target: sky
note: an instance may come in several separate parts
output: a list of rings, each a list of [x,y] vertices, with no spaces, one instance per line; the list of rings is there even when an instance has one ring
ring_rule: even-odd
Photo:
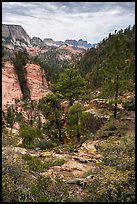
[[[90,43],[97,43],[104,39],[103,38],[107,37],[109,33],[114,33],[115,30],[126,29],[129,25],[133,26],[135,23],[135,2],[2,2],[2,24],[8,24],[21,25],[25,30],[30,37],[38,37],[42,39],[47,38],[51,38],[56,41],[60,40],[63,41],[67,39],[73,39],[77,40],[81,39],[86,40]]]

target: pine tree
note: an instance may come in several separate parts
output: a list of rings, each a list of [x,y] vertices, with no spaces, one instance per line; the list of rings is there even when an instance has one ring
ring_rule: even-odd
[[[80,99],[81,95],[85,93],[86,91],[86,81],[81,76],[78,70],[79,69],[71,68],[70,69],[66,69],[63,73],[60,74],[59,79],[56,85],[55,86],[55,91],[60,92],[58,93],[62,94],[63,99],[69,100],[69,105],[72,106],[75,100],[76,100]]]
[[[41,111],[46,120],[47,120],[46,123],[45,127],[49,136],[53,136],[57,138],[62,145],[63,143],[63,123],[62,118],[63,110],[60,104],[60,100],[58,96],[53,93],[49,93],[47,96],[42,98],[39,102],[39,108]]]
[[[97,49],[92,49],[83,56],[80,61],[78,65],[81,72],[88,80],[89,87],[91,85],[92,90],[99,89],[101,92],[100,98],[101,97],[110,99],[114,106],[114,118],[118,117],[117,116],[117,106],[120,101],[118,97],[128,91],[134,91],[135,87],[135,30],[135,25],[131,29],[129,25],[128,29],[117,31],[113,34],[109,34],[108,38],[102,40],[98,45]]]
[[[15,111],[13,105],[9,105],[11,106],[8,106],[6,116],[7,123],[10,127],[11,131],[10,132],[10,136],[12,134],[12,130],[15,122]]]
[[[36,120],[36,119],[38,116],[38,105],[37,101],[33,100],[29,99],[31,100],[28,99],[28,100],[23,101],[23,110],[24,110],[27,117],[27,122],[31,125],[33,125]]]
[[[88,113],[84,111],[84,106],[82,104],[78,103],[75,104],[69,108],[67,116],[67,127],[66,129],[68,134],[71,138],[76,137],[78,142],[80,142],[80,138],[83,133],[85,136],[86,131],[87,133],[86,123],[89,115]]]
[[[107,56],[106,58],[102,64],[102,69],[101,67],[100,71],[103,77],[102,90],[102,96],[106,98],[107,97],[112,99],[114,104],[114,118],[118,117],[117,116],[117,107],[119,100],[119,95],[123,93],[127,90],[133,89],[133,76],[129,76],[129,67],[126,63],[126,49],[128,53],[128,50],[125,41],[122,40],[122,36],[116,35],[112,38],[111,44],[107,49]],[[135,68],[134,67],[130,68],[131,70]]]

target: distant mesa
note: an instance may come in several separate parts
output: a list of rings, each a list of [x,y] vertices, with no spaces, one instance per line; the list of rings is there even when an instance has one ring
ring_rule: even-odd
[[[76,50],[77,49],[83,49],[87,50],[87,49],[92,47],[95,45],[89,43],[85,40],[80,39],[78,40],[68,39],[63,42],[64,41],[55,41],[51,38],[44,38],[44,40],[43,40],[38,37],[34,37],[31,39],[22,26],[18,25],[12,25],[2,24],[2,42],[4,46],[10,49],[13,49],[19,46],[22,47],[36,47],[44,49],[51,48],[59,48],[59,47],[64,45],[68,45],[72,47]]]
[[[92,45],[85,40],[85,41],[81,39],[78,41],[78,45],[82,46],[91,47]]]
[[[46,38],[45,37],[44,42],[54,42],[54,40],[50,38]]]
[[[30,41],[31,45],[36,46],[40,45],[44,42],[38,37],[33,37]]]
[[[75,40],[73,40],[67,39],[66,41],[65,39],[65,44],[69,44],[75,46],[79,45],[77,44],[79,43]]]
[[[79,39],[78,41],[74,40],[67,39],[65,42],[67,44],[72,45],[77,47],[78,46],[83,46],[89,48],[93,46],[94,45],[89,43],[85,40]]]

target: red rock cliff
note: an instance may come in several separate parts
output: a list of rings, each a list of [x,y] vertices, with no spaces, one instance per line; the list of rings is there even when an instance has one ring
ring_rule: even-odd
[[[16,98],[21,99],[22,97],[22,95],[20,87],[17,76],[16,75],[14,72],[13,65],[8,62],[7,62],[2,70],[2,108],[3,110],[8,101],[10,103],[14,102],[15,97]],[[27,72],[27,76],[28,86],[30,90],[31,95],[31,99],[36,100],[38,100],[44,96],[50,91],[45,77],[43,76],[45,75],[41,69],[40,66],[33,64],[27,64],[25,67],[25,68]]]

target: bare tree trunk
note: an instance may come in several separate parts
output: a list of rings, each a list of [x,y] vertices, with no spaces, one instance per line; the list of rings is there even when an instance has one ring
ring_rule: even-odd
[[[58,128],[59,134],[59,140],[62,145],[64,144],[62,138],[62,133],[60,128]]]
[[[69,106],[72,106],[73,104],[72,97],[70,97],[69,100]]]
[[[78,131],[77,134],[77,141],[80,142],[80,135]]]
[[[55,114],[55,122],[57,126],[58,132],[59,133],[58,138],[61,144],[65,144],[63,143],[62,134],[61,128],[62,130],[62,128],[59,123],[58,120],[56,113]],[[54,109],[55,111],[55,106]]]
[[[116,120],[117,116],[117,102],[118,96],[119,86],[118,82],[119,76],[117,73],[116,84],[116,88],[115,92],[116,90],[115,95],[115,100],[114,113],[114,117]]]
[[[10,130],[10,137],[12,134],[13,125]]]
[[[77,115],[77,141],[80,142],[80,138],[79,127],[79,121],[78,112]]]

